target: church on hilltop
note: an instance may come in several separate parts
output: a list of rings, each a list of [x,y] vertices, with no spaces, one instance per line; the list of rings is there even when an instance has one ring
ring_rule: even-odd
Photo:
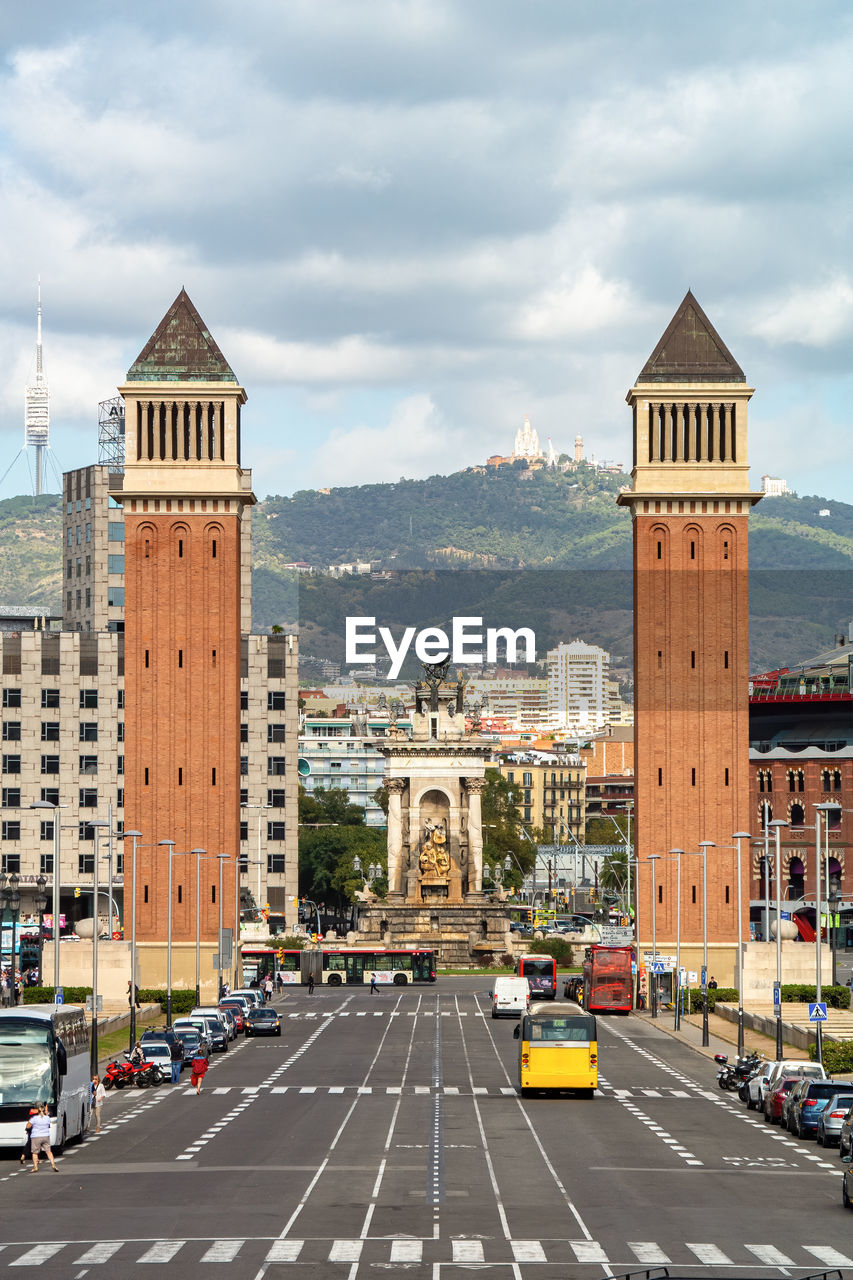
[[[511,465],[520,461],[525,462],[530,470],[536,470],[546,467],[558,469],[558,456],[549,437],[547,444],[547,450],[543,450],[538,432],[531,424],[529,415],[525,415],[523,424],[516,432],[512,455],[492,455],[486,461],[486,465],[492,467]]]

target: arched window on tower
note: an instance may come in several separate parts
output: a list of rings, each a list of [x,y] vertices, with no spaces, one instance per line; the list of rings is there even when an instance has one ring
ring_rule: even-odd
[[[798,803],[793,803],[790,807],[790,813],[789,820],[791,828],[802,828],[805,824],[805,811],[803,806]]]
[[[803,897],[804,891],[805,869],[802,860],[796,857],[792,857],[789,862],[788,869],[788,880],[787,897],[791,899],[799,899]]]

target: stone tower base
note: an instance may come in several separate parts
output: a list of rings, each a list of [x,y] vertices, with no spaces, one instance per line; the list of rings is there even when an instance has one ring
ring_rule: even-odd
[[[436,906],[411,904],[393,905],[386,903],[370,904],[359,909],[357,945],[372,945],[390,948],[429,948],[437,950],[439,963],[443,966],[473,967],[499,962],[506,953],[513,954],[508,916],[504,906],[486,902]]]

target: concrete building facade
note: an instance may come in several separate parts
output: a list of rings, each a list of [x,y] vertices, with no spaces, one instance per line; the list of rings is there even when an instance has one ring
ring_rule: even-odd
[[[589,734],[601,729],[610,721],[609,654],[598,646],[587,644],[579,639],[571,643],[562,643],[547,652],[546,661],[548,692],[548,712],[551,725],[578,733]]]

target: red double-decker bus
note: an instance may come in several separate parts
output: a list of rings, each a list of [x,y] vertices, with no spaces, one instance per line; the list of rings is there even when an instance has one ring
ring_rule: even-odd
[[[622,947],[593,944],[585,953],[583,968],[583,1004],[585,1009],[594,1013],[630,1013],[633,1003],[633,977],[632,973],[633,949],[629,946]]]

